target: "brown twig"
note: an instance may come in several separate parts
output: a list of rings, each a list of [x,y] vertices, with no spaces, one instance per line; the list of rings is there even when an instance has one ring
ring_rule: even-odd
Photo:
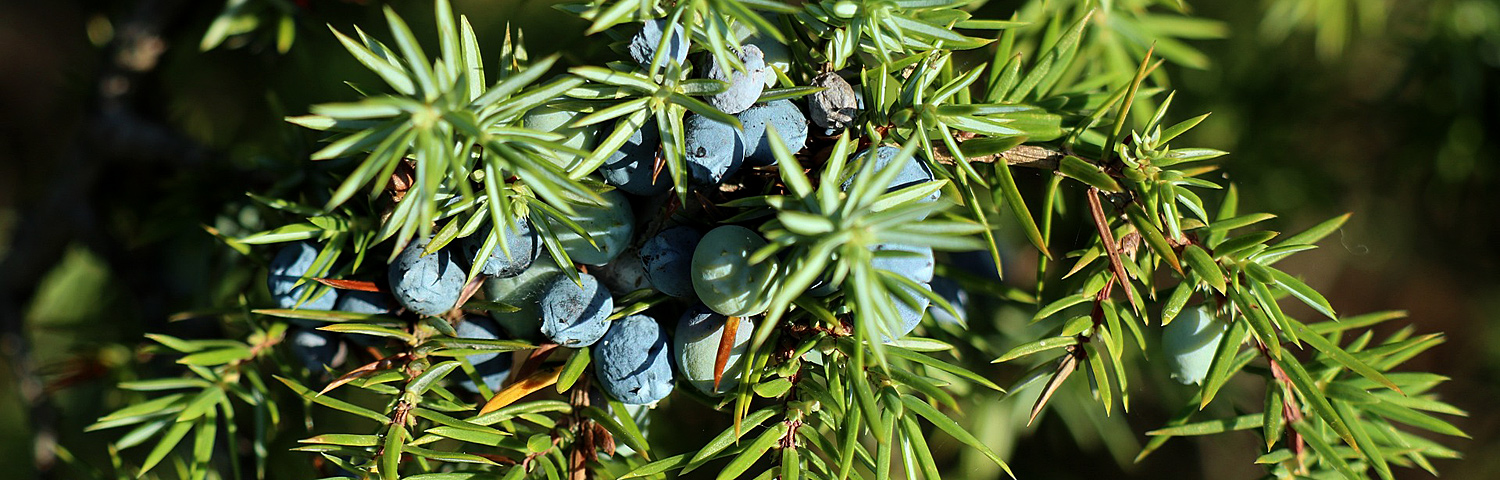
[[[588,392],[590,381],[589,375],[582,375],[573,386],[569,393],[569,398],[572,409],[570,426],[574,431],[574,441],[569,450],[568,455],[569,468],[568,475],[569,480],[590,480],[593,476],[593,471],[587,467],[588,463],[597,461],[598,445],[602,439],[598,438],[596,424],[582,413],[590,404]]]
[[[967,156],[966,159],[971,163],[994,163],[1003,159],[1007,165],[1048,170],[1057,170],[1060,162],[1067,155],[1062,152],[1039,146],[1029,145],[1020,145],[996,154],[977,156]],[[933,151],[934,159],[941,164],[951,165],[957,162],[957,158],[950,153],[946,148],[938,146]]]
[[[1295,390],[1292,386],[1291,380],[1275,358],[1271,356],[1265,344],[1257,340],[1255,346],[1268,363],[1273,377],[1276,381],[1275,386],[1270,388],[1283,388],[1282,405],[1282,414],[1285,425],[1285,435],[1295,455],[1299,473],[1306,473],[1306,467],[1304,463],[1306,445],[1301,435],[1296,429],[1295,424],[1304,419],[1301,411],[1295,404]]]
[[[393,407],[389,417],[390,421],[385,435],[390,435],[399,430],[403,430],[410,419],[411,411],[417,406],[411,401],[403,396]],[[413,366],[413,357],[407,353],[402,360],[406,363],[401,366],[407,376],[407,384],[420,376],[422,371]],[[385,442],[382,441],[380,446],[375,453],[375,460],[387,454],[385,450]],[[402,458],[397,459],[398,464],[406,457],[402,454]],[[410,440],[409,436],[406,440]]]
[[[1115,240],[1111,229],[1103,211],[1101,203],[1098,197],[1099,190],[1091,186],[1086,193],[1092,218],[1098,231],[1114,272],[1116,282],[1120,284],[1128,300],[1133,307],[1136,303],[1132,288],[1126,288],[1129,278],[1120,258],[1120,252]]]

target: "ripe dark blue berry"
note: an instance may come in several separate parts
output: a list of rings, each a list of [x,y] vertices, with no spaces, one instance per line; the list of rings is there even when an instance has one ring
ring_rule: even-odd
[[[390,298],[381,292],[359,291],[350,290],[341,293],[335,306],[334,310],[345,312],[380,315],[390,313],[391,309]]]
[[[888,191],[895,191],[907,187],[935,180],[933,172],[926,164],[912,156],[902,162],[901,169],[888,186]],[[887,145],[878,147],[874,165],[869,166],[878,172],[886,167],[894,160],[901,149],[892,146]],[[936,201],[941,195],[940,191],[935,191],[920,200],[925,202]],[[856,162],[868,161],[869,149],[858,153],[855,157]],[[841,185],[846,192],[855,177],[850,177]]]
[[[766,126],[773,126],[781,140],[790,152],[795,153],[802,149],[808,136],[808,124],[806,118],[791,100],[779,100],[754,106],[737,115],[743,127],[743,135],[746,147],[745,164],[752,166],[769,166],[776,162],[771,150],[771,140]]]
[[[670,356],[667,332],[653,319],[643,315],[632,315],[613,322],[608,331],[594,346],[592,355],[596,377],[602,390],[626,404],[641,405],[653,403],[666,397],[674,388],[672,363]]]
[[[948,262],[944,262],[972,274],[996,282],[1001,280],[997,270],[995,260],[987,249],[948,253]],[[1000,254],[1005,255],[1004,247],[1002,246]]]
[[[345,290],[340,293],[334,310],[353,313],[379,315],[391,313],[392,302],[389,296],[380,292]],[[343,336],[355,344],[362,346],[380,346],[386,343],[387,338],[377,336],[360,334],[348,334]]]
[[[339,334],[309,328],[291,327],[287,333],[293,354],[304,366],[316,374],[321,374],[329,368],[335,367],[342,363],[347,351],[345,346],[339,340]]]
[[[476,373],[490,391],[497,391],[509,375],[512,365],[512,356],[510,352],[495,352],[469,355],[465,357],[475,369]],[[457,337],[484,340],[494,340],[502,338],[501,327],[491,319],[475,316],[468,316],[456,326]],[[473,381],[465,375],[458,384],[465,389],[478,394],[479,390]]]
[[[643,23],[640,31],[631,38],[628,49],[631,58],[644,68],[649,68],[659,46],[664,32],[668,26],[664,19],[653,19]],[[672,27],[662,65],[666,65],[669,61],[675,61],[679,64],[685,64],[690,45],[681,25]]]
[[[296,242],[283,247],[273,258],[269,266],[267,281],[268,289],[280,308],[296,308],[314,310],[332,310],[337,300],[337,293],[331,289],[323,288],[323,292],[299,305],[297,303],[308,289],[316,287],[317,283],[309,279],[297,286],[297,282],[304,279],[313,265],[318,254],[318,249],[310,242]]]
[[[606,265],[589,269],[589,273],[596,277],[602,285],[611,292],[619,292],[623,294],[640,290],[653,288],[650,283],[640,262],[636,251],[630,251],[622,255]]]
[[[648,117],[646,123],[636,130],[620,149],[611,153],[599,170],[600,174],[606,182],[630,194],[642,196],[658,195],[667,191],[672,185],[670,173],[664,166],[659,173],[656,169],[659,140],[659,131],[655,121]]]
[[[433,316],[442,314],[455,307],[465,285],[466,273],[447,248],[427,255],[422,254],[431,239],[424,238],[410,242],[389,266],[388,279],[394,297],[406,308],[421,315]]]
[[[540,308],[541,320],[541,332],[552,341],[567,347],[579,348],[591,345],[601,337],[609,327],[608,317],[613,307],[613,300],[609,292],[592,275],[580,274],[578,284],[565,276],[554,279],[541,298]]]
[[[744,159],[745,143],[741,131],[732,126],[698,115],[691,115],[684,121],[686,161],[689,181],[695,186],[702,187],[718,185],[739,169]]]
[[[693,298],[694,292],[691,271],[693,254],[703,236],[696,228],[685,226],[676,226],[662,231],[645,242],[641,247],[638,254],[646,277],[654,288],[670,296],[681,298]]]
[[[540,254],[542,249],[542,242],[526,217],[516,218],[515,223],[502,226],[505,241],[503,249],[499,238],[487,259],[480,268],[480,274],[496,277],[512,277],[527,269]],[[487,239],[492,236],[492,229],[487,225],[474,234],[460,241],[464,259],[478,262],[477,256]]]
[[[707,68],[707,78],[728,82],[727,91],[711,95],[707,99],[709,104],[725,113],[735,114],[746,110],[759,99],[765,86],[767,71],[762,51],[752,43],[743,46],[737,56],[744,67],[744,71],[727,69],[713,58]]]
[[[779,70],[784,74],[789,74],[792,57],[790,49],[786,45],[767,35],[754,34],[740,41],[744,45],[752,45],[761,50],[766,68],[764,83],[766,89],[774,86],[777,80],[775,70]]]

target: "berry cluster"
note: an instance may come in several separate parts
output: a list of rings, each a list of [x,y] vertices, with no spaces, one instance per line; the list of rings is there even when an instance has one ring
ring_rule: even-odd
[[[285,247],[272,262],[268,285],[280,307],[382,314],[406,312],[457,319],[458,337],[486,340],[507,338],[591,349],[597,386],[626,404],[651,404],[670,394],[678,377],[706,395],[722,395],[738,386],[739,359],[748,346],[758,317],[767,311],[773,285],[789,274],[776,256],[753,262],[751,257],[768,242],[744,222],[725,223],[703,209],[690,208],[681,201],[745,182],[759,169],[776,169],[772,136],[795,155],[809,146],[809,115],[824,139],[850,127],[858,113],[859,99],[853,87],[835,72],[821,74],[812,83],[823,88],[797,101],[785,99],[759,102],[766,88],[785,75],[788,59],[786,46],[759,36],[745,39],[734,62],[724,62],[705,51],[697,69],[703,77],[724,82],[724,88],[703,96],[706,103],[737,118],[739,127],[694,113],[683,118],[687,187],[695,196],[678,198],[663,167],[661,134],[655,122],[645,122],[597,169],[598,199],[574,198],[567,224],[547,215],[521,215],[499,229],[485,228],[428,253],[432,237],[414,239],[395,255],[386,272],[389,298],[378,292],[324,290],[305,298],[317,250],[305,241]],[[663,60],[683,69],[691,57],[688,37],[661,19],[644,22],[625,49],[643,69]],[[521,120],[526,128],[562,134],[562,145],[581,150],[592,148],[602,135],[597,126],[572,126],[585,113],[560,104],[533,108]],[[934,277],[933,249],[890,243],[871,246],[873,267],[895,273],[930,291]],[[300,328],[292,345],[309,368],[318,371],[337,364],[345,352],[339,339],[326,332]],[[910,333],[923,317],[929,304],[923,293],[909,291],[898,294],[898,318],[882,322],[887,342]],[[502,386],[513,363],[508,354],[486,353],[466,357],[490,391]],[[450,315],[462,302],[471,269],[483,279],[478,298],[514,309]],[[887,192],[935,180],[931,167],[907,156]],[[640,290],[658,293],[671,300],[654,303],[648,314],[617,312],[617,297]],[[888,145],[860,151],[851,162],[879,170],[897,160],[899,149]],[[548,254],[540,231],[552,234],[572,265],[562,267]],[[809,290],[813,296],[826,297],[840,290],[829,275]],[[557,151],[550,159],[564,170],[575,166],[581,159]],[[725,331],[736,331],[727,359],[719,358]],[[671,317],[680,312],[675,328],[665,328],[653,315]],[[918,201],[936,202],[941,194],[936,191]],[[855,180],[851,174],[840,186],[846,192]],[[472,379],[461,386],[478,392]],[[661,46],[667,55],[655,58]],[[955,287],[943,293],[962,294]]]

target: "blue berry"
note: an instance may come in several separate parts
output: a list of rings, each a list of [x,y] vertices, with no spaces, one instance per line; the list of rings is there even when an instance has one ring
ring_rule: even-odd
[[[622,255],[606,265],[590,269],[589,271],[603,285],[611,292],[617,292],[626,293],[644,289],[650,289],[651,285],[635,251]]]
[[[718,354],[719,345],[725,331],[725,326],[730,319],[700,304],[686,311],[677,324],[674,337],[674,353],[680,375],[701,392],[713,396],[722,395],[735,389],[738,385],[742,367],[740,361],[753,335],[755,324],[744,317],[734,317],[734,321],[738,323],[733,345],[718,388],[714,388],[713,373]]]
[[[746,148],[745,157],[745,164],[752,166],[768,166],[777,163],[771,149],[771,139],[767,134],[767,125],[774,126],[780,138],[790,152],[795,153],[802,149],[808,137],[808,126],[806,116],[789,100],[780,100],[754,106],[737,115],[742,125]]]
[[[376,315],[387,314],[391,312],[389,297],[381,292],[355,291],[342,291],[335,306],[334,310],[345,312]]]
[[[1166,359],[1172,378],[1183,384],[1201,384],[1204,379],[1227,327],[1225,323],[1218,321],[1208,312],[1206,306],[1184,310],[1170,323],[1163,328],[1162,345],[1167,354]]]
[[[860,101],[851,85],[836,73],[828,72],[815,77],[811,82],[811,86],[824,88],[824,90],[809,95],[807,99],[809,115],[813,123],[820,127],[834,131],[843,130],[853,123]]]
[[[631,58],[644,68],[648,68],[652,62],[665,30],[668,26],[664,19],[655,19],[644,22],[640,31],[631,38],[628,50]],[[675,61],[680,65],[685,64],[689,48],[688,38],[683,33],[683,26],[679,25],[672,28],[666,52],[662,65],[666,66],[669,61]]]
[[[339,340],[339,334],[308,328],[292,327],[288,332],[292,353],[308,369],[316,374],[320,374],[342,363],[347,352],[346,348]]]
[[[662,231],[645,242],[641,247],[638,255],[646,277],[656,289],[670,296],[681,298],[691,298],[694,294],[693,283],[691,275],[693,254],[703,236],[697,229],[686,226],[676,226]]]
[[[921,247],[897,244],[878,244],[869,248],[873,253],[871,267],[899,274],[919,283],[926,283],[932,280],[935,267],[934,254],[930,247]],[[826,297],[836,292],[840,286],[831,282],[832,273],[826,273],[809,286],[808,293],[815,297]]]
[[[914,157],[905,160],[900,171],[893,179],[888,187],[887,191],[893,191],[931,181],[935,179],[933,172],[927,165]],[[890,164],[896,157],[901,149],[887,145],[878,147],[875,163],[869,167],[878,172]],[[927,202],[936,201],[940,196],[940,191],[935,191],[919,201]],[[868,158],[869,149],[856,154],[855,161],[862,161]],[[850,176],[841,186],[846,192],[851,185],[854,177]]]
[[[787,46],[768,36],[755,35],[741,43],[754,46],[761,50],[766,68],[764,83],[766,88],[774,87],[777,77],[774,70],[779,70],[784,74],[789,74],[792,58],[790,50]]]
[[[997,282],[1001,280],[997,271],[995,261],[987,249],[948,253],[948,258],[952,265],[963,271]],[[1001,254],[1006,255],[1005,248],[1001,246]]]
[[[592,350],[596,377],[602,390],[626,404],[641,405],[653,403],[666,397],[674,388],[672,367],[666,331],[652,318],[642,315],[632,315],[614,322]]]
[[[620,149],[610,154],[598,171],[606,182],[628,193],[641,196],[651,196],[666,192],[672,186],[670,173],[664,166],[661,172],[656,172],[657,152],[659,141],[659,131],[656,123],[649,116],[646,123],[636,130]],[[621,123],[622,129],[628,125]]]
[[[573,262],[596,266],[606,265],[626,248],[634,233],[635,221],[629,200],[617,190],[611,189],[600,193],[604,203],[597,204],[582,200],[571,205],[576,213],[568,218],[585,230],[595,243],[591,244],[588,239],[552,218],[547,219],[549,226]]]
[[[425,238],[410,242],[389,266],[388,279],[393,295],[406,308],[421,315],[434,316],[447,312],[456,306],[466,282],[466,272],[456,261],[455,256],[446,248],[428,255],[422,255],[431,238]]]
[[[875,268],[897,273],[919,283],[926,283],[932,280],[935,266],[933,250],[929,247],[923,246],[914,246],[888,243],[875,245],[869,249],[875,253],[870,264]]]
[[[564,346],[576,348],[589,346],[598,340],[609,327],[608,317],[613,307],[613,300],[608,290],[602,287],[592,275],[580,274],[578,284],[566,276],[554,279],[541,298],[540,308],[541,320],[541,332],[552,341]]]
[[[479,376],[490,391],[497,391],[509,375],[512,365],[512,356],[510,352],[494,352],[469,355],[465,357],[475,369],[475,373]],[[475,316],[468,316],[456,326],[457,338],[492,340],[502,339],[501,327],[491,319]],[[472,380],[466,377],[459,381],[459,387],[478,394],[479,390]]]
[[[525,128],[537,131],[561,134],[564,138],[559,142],[566,146],[586,151],[594,145],[599,130],[596,124],[580,127],[570,127],[572,123],[587,113],[561,109],[548,106],[540,106],[530,110],[522,117],[522,124]],[[573,155],[560,153],[544,156],[560,169],[568,170],[571,165],[582,159]]]
[[[899,287],[915,301],[916,305],[909,305],[898,297],[893,294],[892,300],[898,315],[897,323],[886,321],[886,327],[893,336],[886,336],[882,333],[882,338],[888,342],[905,336],[913,331],[920,322],[929,306],[930,300],[918,291],[904,285]],[[922,282],[921,287],[930,291],[932,287]]]
[[[932,248],[897,244],[877,244],[870,249],[876,253],[871,262],[872,267],[896,273],[916,282],[924,289],[931,291],[930,281],[933,277],[935,263]],[[930,299],[918,291],[904,285],[899,287],[914,301],[916,305],[909,305],[898,297],[892,297],[899,317],[899,325],[887,324],[887,328],[891,329],[892,337],[885,337],[886,342],[910,334],[920,322],[930,304]],[[880,252],[893,252],[884,254]]]
[[[488,300],[520,308],[520,310],[512,312],[492,311],[491,316],[513,336],[519,339],[536,342],[542,339],[540,328],[540,301],[547,288],[558,278],[567,278],[549,255],[538,259],[533,265],[518,276],[506,278],[489,278],[484,285],[484,292]]]
[[[337,293],[331,289],[324,288],[322,292],[299,305],[297,303],[308,289],[317,286],[317,283],[309,279],[301,285],[296,284],[309,273],[318,254],[317,248],[309,242],[297,242],[283,247],[270,262],[267,280],[268,289],[280,308],[286,309],[295,308],[314,310],[328,310],[333,309],[337,299]]]
[[[727,316],[748,316],[764,312],[770,301],[769,292],[779,272],[779,264],[775,258],[768,258],[753,266],[750,262],[750,255],[766,245],[766,241],[753,231],[741,226],[726,225],[715,228],[706,234],[695,249],[692,262],[693,287],[700,299],[714,311]]]
[[[739,169],[744,159],[745,143],[742,133],[733,126],[698,115],[690,115],[684,123],[686,161],[689,181],[696,186],[702,187],[718,185]]]
[[[762,93],[766,82],[765,78],[768,72],[764,60],[763,52],[753,44],[743,45],[738,55],[740,61],[743,65],[744,71],[726,69],[714,58],[707,69],[707,78],[728,82],[728,89],[721,93],[711,95],[706,99],[710,105],[725,113],[736,114],[748,108],[758,100]]]
[[[506,248],[501,248],[501,243],[497,240],[487,260],[480,269],[481,274],[497,277],[512,277],[527,269],[540,254],[543,247],[538,235],[532,228],[528,219],[523,217],[515,219],[515,223],[502,226]],[[460,241],[464,259],[478,261],[477,256],[484,244],[491,235],[493,229],[488,224],[476,233]]]
[[[932,308],[931,315],[937,322],[961,326],[965,326],[967,321],[967,307],[969,299],[969,293],[953,280],[946,277],[935,277],[930,285],[933,291],[949,303],[959,315],[955,317],[946,310],[939,308]]]
[[[340,293],[334,310],[345,312],[378,315],[388,314],[392,311],[390,297],[380,292],[346,290]],[[380,346],[386,343],[386,338],[377,336],[351,333],[343,336],[356,344],[362,346]]]

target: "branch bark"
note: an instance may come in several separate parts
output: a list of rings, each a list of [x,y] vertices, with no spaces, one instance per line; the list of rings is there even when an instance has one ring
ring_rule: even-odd
[[[994,163],[1003,160],[1007,165],[1048,170],[1057,170],[1060,162],[1066,155],[1062,152],[1039,146],[1027,145],[1021,145],[997,154],[967,157],[968,161],[972,163]],[[954,165],[958,160],[945,148],[934,148],[934,155],[936,161],[947,165]]]

